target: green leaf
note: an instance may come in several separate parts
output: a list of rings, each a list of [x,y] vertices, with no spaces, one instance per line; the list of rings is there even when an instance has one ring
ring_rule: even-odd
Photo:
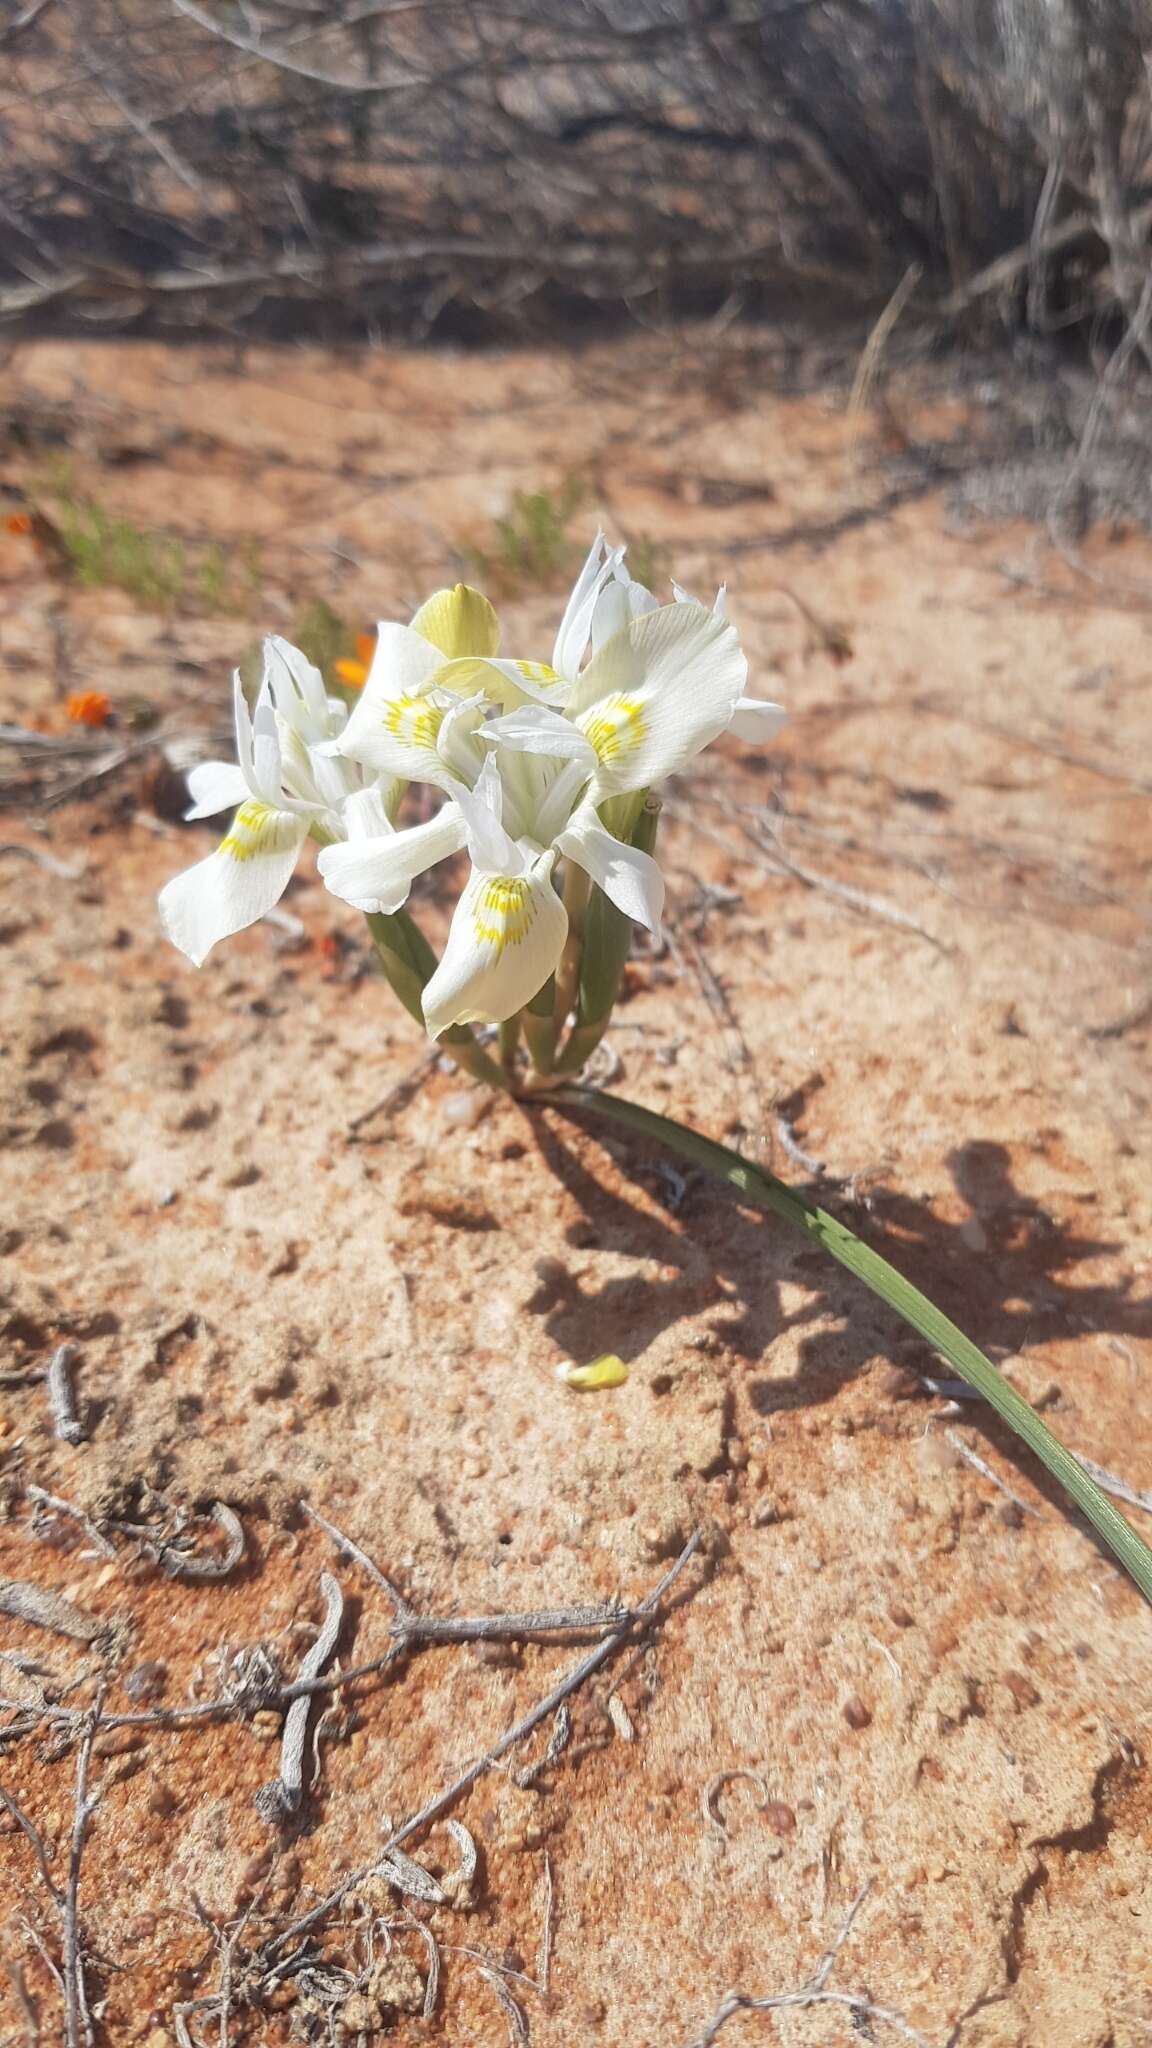
[[[776,1214],[848,1269],[922,1337],[985,1399],[1055,1477],[1097,1531],[1146,1599],[1152,1602],[1152,1552],[1077,1461],[991,1361],[944,1313],[881,1256],[829,1213],[811,1203],[771,1173],[690,1128],[619,1097],[569,1084],[548,1095],[547,1104],[562,1110],[589,1111],[663,1144],[681,1157],[729,1182],[741,1195]]]

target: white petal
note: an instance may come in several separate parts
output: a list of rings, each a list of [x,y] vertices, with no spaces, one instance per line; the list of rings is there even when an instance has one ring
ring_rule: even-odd
[[[199,763],[190,770],[186,778],[188,791],[193,800],[192,806],[183,814],[188,821],[214,817],[243,803],[250,793],[242,770],[237,764],[220,761]]]
[[[488,722],[484,736],[518,751],[549,758],[583,761],[588,776],[596,769],[597,756],[577,727],[563,714],[540,705],[526,705]]]
[[[346,797],[340,811],[340,820],[347,840],[355,840],[392,836],[395,830],[390,813],[392,805],[399,793],[395,784],[374,783],[366,787],[355,791]]]
[[[501,1022],[515,1014],[540,990],[559,962],[568,929],[567,913],[549,878],[555,857],[551,850],[534,861],[525,876],[472,875],[457,904],[441,962],[423,992],[424,1013],[430,1035],[437,1036],[455,1023]]]
[[[714,616],[721,619],[727,619],[726,585],[720,584],[712,608]],[[673,580],[672,587],[676,603],[698,604],[694,596]]]
[[[454,804],[448,803],[428,822],[397,832],[387,832],[378,837],[354,839],[322,849],[317,864],[326,886],[336,896],[361,910],[391,912],[399,909],[408,897],[413,879],[435,863],[463,849],[467,837],[463,816]]]
[[[445,658],[438,649],[408,626],[385,622],[378,625],[376,648],[369,675],[346,725],[331,750],[388,774],[411,780],[439,781],[443,769],[436,753],[436,739],[446,706],[424,701]]]
[[[625,555],[622,548],[606,552],[604,534],[599,530],[568,601],[556,639],[552,665],[560,676],[570,680],[575,679],[591,634],[592,620],[601,591]]]
[[[253,785],[258,798],[269,807],[276,807],[282,793],[281,762],[281,750],[275,710],[268,696],[262,690],[252,722]]]
[[[233,673],[233,701],[234,723],[238,762],[248,790],[255,795],[252,723],[240,671],[238,667]]]
[[[728,729],[731,735],[754,745],[765,744],[776,735],[788,716],[783,706],[765,700],[744,696],[739,699]]]
[[[503,657],[493,658],[468,664],[449,664],[443,672],[444,679],[454,687],[464,687],[458,677],[458,670],[466,669],[465,681],[482,686],[490,700],[509,710],[530,701],[562,709],[570,684],[546,663]]]
[[[559,834],[566,828],[574,810],[587,787],[588,779],[586,766],[581,759],[567,762],[546,788],[536,792],[535,815],[532,825],[532,836],[538,845],[547,846],[555,843]],[[520,757],[527,763],[529,757]]]
[[[482,693],[450,703],[440,727],[437,740],[437,749],[446,768],[453,777],[471,787],[482,769],[484,758],[484,749],[478,734],[483,723],[487,700]]]
[[[327,695],[322,676],[301,651],[279,636],[267,636],[264,645],[264,678],[277,710],[296,723],[297,706],[303,712],[314,737],[325,736],[327,731]]]
[[[658,865],[650,855],[615,838],[600,821],[590,801],[582,806],[556,841],[559,851],[575,861],[597,884],[623,914],[658,936],[664,900],[664,880]]]
[[[503,826],[503,791],[498,765],[494,756],[488,755],[473,792],[459,786],[454,792],[454,799],[465,820],[469,854],[475,870],[490,875],[520,876],[524,871],[525,863],[522,854]]]
[[[600,758],[595,784],[599,800],[607,795],[642,789],[682,769],[691,758],[727,728],[744,688],[748,668],[735,629],[694,603],[675,603],[636,619],[598,653],[581,675],[567,707]]]
[[[277,903],[291,876],[308,829],[308,819],[250,800],[239,809],[228,833],[214,854],[169,882],[159,895],[160,920],[169,939],[199,967],[216,942],[253,924]]]
[[[620,558],[616,564],[612,579],[606,584],[597,600],[591,623],[590,635],[593,654],[631,620],[659,608],[659,600],[639,581],[631,577]]]

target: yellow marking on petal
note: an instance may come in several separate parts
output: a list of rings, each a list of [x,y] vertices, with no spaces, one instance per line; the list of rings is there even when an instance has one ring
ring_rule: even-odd
[[[218,850],[238,862],[279,853],[295,842],[296,828],[293,819],[263,803],[252,801],[241,806]]]
[[[566,1363],[557,1367],[557,1376],[566,1384],[581,1391],[596,1391],[618,1387],[629,1379],[629,1368],[620,1357],[614,1354],[605,1354],[585,1365]]]
[[[526,680],[541,685],[558,683],[560,678],[556,670],[547,663],[518,659],[513,662],[513,666]]]
[[[445,708],[431,703],[424,697],[401,696],[386,704],[383,715],[386,733],[404,743],[421,748],[435,749],[440,728],[446,714]]]
[[[631,752],[640,744],[647,730],[644,704],[637,700],[618,693],[598,704],[593,717],[578,721],[584,734],[602,762],[610,765],[620,754]]]
[[[530,885],[526,880],[502,877],[489,880],[479,892],[472,912],[474,934],[478,943],[495,947],[499,957],[509,945],[516,946],[523,942],[535,921],[537,910]]]
[[[412,621],[412,627],[450,660],[495,655],[499,647],[500,627],[494,608],[482,593],[464,584],[457,584],[454,588],[437,591],[419,608]]]

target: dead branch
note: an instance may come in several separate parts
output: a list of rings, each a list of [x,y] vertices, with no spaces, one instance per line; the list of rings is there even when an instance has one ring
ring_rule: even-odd
[[[637,1627],[656,1619],[660,1605],[701,1545],[701,1535],[697,1530],[655,1588],[638,1605],[632,1618],[611,1634],[575,1666],[543,1699],[501,1736],[499,1740],[391,1834],[378,1857],[341,1881],[340,1885],[271,1940],[267,1952],[271,1958],[324,1921],[358,1885],[381,1868],[398,1848],[423,1832],[457,1802],[473,1784],[547,1720],[611,1658]]]

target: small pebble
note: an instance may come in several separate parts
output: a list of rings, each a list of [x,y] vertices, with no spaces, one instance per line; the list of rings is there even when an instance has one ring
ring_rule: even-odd
[[[127,1727],[109,1729],[97,1734],[93,1743],[93,1754],[102,1758],[122,1755],[139,1749],[143,1742],[143,1734],[139,1729]]]
[[[157,1698],[165,1690],[168,1674],[167,1666],[161,1661],[142,1662],[133,1668],[124,1679],[124,1691],[133,1703],[141,1703]]]
[[[869,1726],[872,1719],[871,1711],[857,1694],[852,1694],[843,1704],[842,1711],[844,1719],[852,1729],[859,1731]]]
[[[764,1821],[772,1833],[778,1836],[788,1836],[796,1830],[796,1817],[792,1808],[783,1802],[771,1801],[763,1808]]]
[[[441,1112],[444,1123],[461,1129],[474,1127],[485,1113],[489,1105],[485,1092],[477,1087],[452,1093],[443,1102]]]
[[[1040,1695],[1032,1681],[1025,1675],[1019,1672],[1011,1670],[1004,1674],[1004,1683],[1020,1708],[1036,1706],[1040,1700]]]

